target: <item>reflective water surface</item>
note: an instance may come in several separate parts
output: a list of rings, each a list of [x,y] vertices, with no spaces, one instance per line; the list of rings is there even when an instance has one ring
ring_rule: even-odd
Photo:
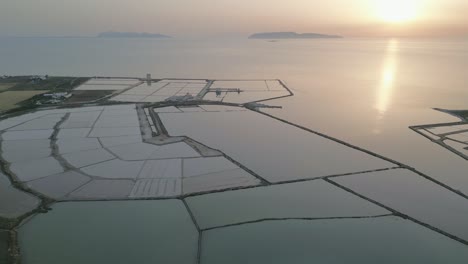
[[[284,80],[297,96],[277,101],[284,109],[267,111],[295,122],[345,140],[408,164],[442,181],[468,193],[468,182],[465,177],[468,165],[465,161],[451,155],[408,129],[409,125],[454,121],[454,117],[433,111],[432,107],[455,109],[466,109],[468,54],[467,41],[460,39],[350,39],[318,40],[283,40],[274,43],[260,40],[224,39],[195,40],[177,39],[166,40],[144,39],[132,39],[54,38],[0,38],[0,74],[36,74],[93,76],[97,75],[118,76],[142,76],[150,72],[155,77],[218,78],[276,78]]]
[[[198,234],[182,202],[174,200],[160,202],[154,201],[120,202],[72,203],[56,204],[49,213],[38,215],[19,229],[20,246],[22,247],[22,262],[27,263],[41,264],[60,263],[195,263],[196,259]]]
[[[8,258],[7,256],[8,246],[7,241],[8,243],[8,232],[0,230],[0,263],[7,263]]]
[[[154,77],[265,79],[282,79],[296,96],[265,102],[283,109],[261,109],[268,113],[373,151],[408,165],[468,195],[468,163],[408,128],[413,125],[458,121],[455,117],[430,109],[434,107],[453,109],[467,109],[468,84],[468,42],[463,40],[358,39],[265,41],[229,39],[224,40],[84,39],[77,38],[57,39],[1,38],[0,43],[0,74],[39,74],[85,76],[144,76],[149,72]],[[309,263],[313,259],[338,263],[466,263],[468,252],[467,246],[409,220],[389,216],[377,218],[347,219],[269,221],[232,226],[202,231],[201,263],[282,263],[286,262]],[[189,263],[197,260],[197,230],[182,201],[145,201],[136,203],[124,202],[73,203],[57,204],[51,212],[37,216],[20,228],[20,243],[25,263],[69,263],[73,260],[89,263],[146,261],[155,258],[170,263]],[[232,118],[216,113],[192,113],[194,118],[176,117],[179,113],[165,113],[168,129],[197,137],[210,147],[219,148],[265,178],[275,182],[341,173],[342,166],[349,172],[389,167],[386,162],[354,151],[275,121],[259,118],[257,113],[242,111],[231,113]],[[268,187],[274,191],[255,189],[187,198],[200,228],[212,228],[269,218],[302,217],[369,216],[387,212],[380,208],[376,210],[366,201],[347,199],[348,194],[325,183],[331,191],[326,193],[323,188],[311,193],[316,183]],[[441,190],[421,178],[413,182],[391,170],[388,177],[370,182],[355,176],[334,180],[387,205],[392,205],[424,223],[428,222],[465,239],[462,220],[466,218],[466,199],[444,189],[440,195],[432,190]],[[30,137],[39,140],[50,136],[50,130],[37,130],[34,135],[18,133],[2,134],[3,140]],[[345,199],[350,208],[340,208],[340,199]],[[442,217],[430,208],[441,208]],[[98,133],[112,133],[112,129],[107,129]],[[208,126],[219,128],[218,134]],[[360,202],[370,207],[359,207]]]
[[[405,220],[392,217],[361,220],[350,219],[340,220],[292,221],[278,221],[242,226],[237,226],[219,230],[208,231],[203,237],[204,244],[202,258],[203,263],[362,263],[465,263],[468,256],[468,252],[464,245],[458,245],[452,241]]]

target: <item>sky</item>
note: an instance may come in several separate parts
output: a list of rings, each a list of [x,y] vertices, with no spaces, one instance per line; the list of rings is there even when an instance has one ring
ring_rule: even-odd
[[[124,31],[158,33],[166,34],[177,37],[234,36],[248,35],[257,32],[286,31],[327,33],[355,37],[403,36],[414,37],[468,36],[468,7],[468,0],[292,0],[119,0],[0,0],[0,36],[93,36],[102,31]]]

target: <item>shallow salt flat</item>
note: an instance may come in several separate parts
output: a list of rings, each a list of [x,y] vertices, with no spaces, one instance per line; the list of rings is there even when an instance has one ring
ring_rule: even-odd
[[[94,111],[92,112],[85,112],[71,113],[69,117],[65,122],[60,125],[60,128],[88,128],[92,127],[101,113],[101,111]]]
[[[29,264],[45,264],[56,263],[79,264],[86,263],[91,264],[114,263],[140,263],[144,264],[155,263],[196,263],[198,234],[182,202],[177,200],[169,200],[165,201],[137,201],[62,203],[54,205],[52,210],[46,214],[40,214],[29,221],[19,229],[19,242],[22,254],[22,263]],[[49,254],[51,249],[61,254]],[[47,237],[47,239],[36,239],[40,237]]]
[[[263,219],[272,218],[305,217],[317,218],[330,217],[367,216],[386,214],[390,212],[369,202],[321,180],[307,182],[263,187],[210,194],[187,198],[186,200],[189,205],[199,224],[203,228],[207,228]]]
[[[84,150],[86,151],[75,152],[67,154],[62,155],[62,159],[63,157],[68,163],[76,168],[80,168],[86,166],[117,158],[115,156],[110,153],[106,150],[101,148],[102,149]]]
[[[189,107],[177,107],[183,112],[205,112],[205,110],[204,109],[197,106],[191,106]]]
[[[111,137],[107,137],[99,138],[99,140],[102,144],[103,146],[108,148],[110,147],[123,145],[127,144],[143,142],[142,141],[141,135],[134,135],[132,136],[125,136]]]
[[[133,113],[134,114],[129,114],[121,116],[117,115],[107,116],[101,116],[94,126],[96,128],[103,127],[139,127],[140,124],[139,124],[137,115]]]
[[[183,158],[200,157],[200,154],[197,152],[187,144],[183,142],[177,142],[179,143],[175,143],[159,146],[158,150],[150,155],[147,159],[164,159],[179,158]]]
[[[159,113],[170,113],[175,112],[173,113],[178,113],[182,112],[182,111],[178,109],[179,108],[172,106],[168,106],[170,107],[154,108],[154,112]]]
[[[210,89],[223,88],[238,89],[245,90],[254,90],[267,91],[268,89],[266,82],[263,80],[260,80],[256,81],[215,81],[210,88]]]
[[[267,92],[250,92],[238,94],[236,93],[229,93],[223,100],[223,102],[240,103],[244,103],[257,101],[266,100],[277,97],[288,96],[290,92],[286,91],[269,91]]]
[[[0,230],[0,263],[8,263],[8,253],[9,255],[8,246],[9,236],[9,232],[5,230]]]
[[[20,116],[12,117],[2,120],[0,120],[0,131],[8,129],[15,126],[21,125],[21,124],[43,116],[48,114],[52,112],[44,111],[38,111],[40,112],[28,113]]]
[[[119,105],[107,106],[103,111],[101,117],[113,116],[128,116],[135,115],[137,114],[136,109],[136,105],[134,104],[121,104],[123,105]]]
[[[266,81],[266,82],[268,89],[268,90],[273,91],[281,91],[286,89],[281,85],[282,84],[278,81]]]
[[[0,131],[2,131],[10,128],[21,124],[22,123],[26,121],[16,119],[14,118],[8,118],[10,119],[5,119],[0,121]]]
[[[22,124],[9,129],[7,130],[9,131],[24,130],[36,130],[53,129],[56,124],[62,119],[64,115],[62,114],[59,114],[55,115],[49,115],[26,122]]]
[[[182,159],[168,159],[166,160],[150,160],[146,161],[137,179],[167,178],[182,178]]]
[[[138,120],[138,116],[135,110],[132,109],[128,110],[119,110],[103,112],[103,113],[100,117],[96,122],[94,126],[99,127],[103,125],[100,123],[115,123],[113,124],[107,124],[107,126],[115,127],[122,126],[139,126]],[[131,124],[126,124],[124,123],[128,123],[131,122]],[[122,123],[122,125],[119,124]]]
[[[111,98],[110,100],[112,101],[129,102],[139,102],[145,98],[147,96],[141,95],[118,95],[116,96]]]
[[[468,230],[465,225],[468,221],[468,208],[466,199],[422,177],[407,170],[399,169],[394,170],[378,172],[333,178],[334,181],[363,195],[410,216],[420,221],[431,225],[468,241]]]
[[[139,82],[141,82],[137,79],[129,79],[111,78],[93,78],[89,80],[84,84],[116,84],[120,85],[135,84]]]
[[[206,94],[203,98],[204,100],[215,101],[221,101],[229,103],[245,103],[257,101],[265,100],[277,97],[285,96],[289,95],[289,91],[267,91],[263,92],[255,91],[249,91],[245,92],[242,92],[239,94],[235,92],[230,92],[226,94],[223,92],[218,98],[214,92],[210,92]]]
[[[114,128],[93,128],[89,134],[88,136],[91,137],[111,137],[126,136],[130,136],[141,135],[141,132],[139,127],[116,127]]]
[[[4,140],[21,140],[42,139],[47,139],[51,136],[54,131],[53,129],[47,129],[45,130],[39,130],[19,131],[7,131],[2,134],[1,137]]]
[[[466,133],[462,133],[450,135],[447,137],[449,138],[460,141],[464,142],[468,142],[468,132],[464,132]]]
[[[151,89],[131,89],[131,90],[124,92],[126,93],[121,93],[120,96],[145,96],[145,97],[153,93],[154,91]]]
[[[189,177],[199,175],[207,174],[224,171],[229,170],[238,169],[239,167],[223,157],[210,157],[208,158],[203,158],[185,159],[183,162],[184,177]]]
[[[194,79],[162,79],[161,82],[178,83],[206,83],[206,80]]]
[[[433,134],[424,129],[418,129],[417,131],[430,138],[431,139],[437,140],[441,138],[440,137]]]
[[[0,172],[0,217],[9,218],[13,218],[18,217],[26,213],[35,209],[40,204],[40,200],[33,196],[29,194],[19,190],[15,188],[11,185],[9,180],[6,175]]]
[[[467,144],[463,144],[455,141],[449,140],[445,140],[444,143],[449,146],[453,148],[461,153],[465,155],[468,155],[468,146]]]
[[[50,176],[29,182],[27,184],[29,187],[49,197],[56,199],[61,199],[69,193],[73,191],[86,183],[92,179],[75,171],[68,171],[66,172]]]
[[[50,140],[46,139],[39,139],[37,140],[32,140],[10,141],[5,141],[1,142],[1,150],[6,153],[2,153],[5,154],[9,154],[5,152],[23,152],[30,151],[36,149],[45,148],[50,147]]]
[[[185,87],[185,88],[190,89],[202,89],[208,84],[205,82],[201,83],[188,83]]]
[[[208,92],[203,98],[203,100],[212,101],[220,102],[225,98],[223,98],[225,94],[224,94],[220,96],[216,96],[215,92]]]
[[[239,169],[228,170],[217,172],[196,176],[189,177],[183,179],[183,190],[184,194],[194,193],[217,190],[230,189],[228,188],[241,187],[252,186],[260,184],[260,180],[259,180],[247,172],[239,168]]]
[[[74,109],[66,109],[70,114],[67,120],[63,123],[61,127],[65,124],[70,121],[79,121],[79,122],[91,120],[91,121],[95,121],[101,114],[104,109],[104,107],[103,107],[98,110],[91,109],[87,109],[90,111],[73,112]],[[83,107],[82,110],[86,110],[84,109],[89,108],[91,107]]]
[[[56,113],[54,110],[46,110],[44,111],[39,111],[27,113],[22,115],[18,116],[11,117],[1,121],[3,122],[1,123],[9,121],[24,122],[28,121],[44,116],[44,115]]]
[[[137,117],[137,114],[135,109],[127,108],[129,109],[117,109],[113,110],[107,109],[103,111],[98,121],[104,120],[110,118],[110,119],[115,118],[121,117],[122,118],[127,118],[132,119]]]
[[[110,84],[84,84],[74,89],[75,90],[123,90],[131,86],[132,85],[128,85]]]
[[[147,96],[153,94],[153,93],[167,85],[169,83],[161,83],[157,82],[159,83],[151,83],[151,85],[146,85],[148,84],[144,83],[138,86],[128,90],[121,94],[122,95],[143,95]]]
[[[78,107],[74,108],[60,109],[54,111],[60,111],[73,113],[88,112],[97,111],[101,111],[106,107],[104,106],[91,106],[87,107]]]
[[[165,87],[164,87],[152,94],[152,96],[166,97],[167,98],[173,96],[183,89],[183,87],[170,87],[169,85]]]
[[[150,82],[152,83],[148,86],[147,83],[144,83],[140,86],[139,87],[150,87],[154,90],[160,89],[161,88],[167,85],[169,83],[165,81],[159,81],[157,82]]]
[[[39,159],[34,160],[24,161],[12,163],[10,166],[10,170],[18,177],[21,182],[29,181],[63,172],[64,170],[60,164],[55,158],[51,157]]]
[[[114,179],[128,178],[129,179],[135,179],[138,175],[143,165],[144,161],[124,161],[117,159],[107,161],[94,165],[82,168],[80,169],[85,173],[94,176],[105,178]]]
[[[198,84],[206,83],[206,80],[198,79],[164,79],[160,80],[163,82],[176,83],[188,84],[189,83],[200,83]]]
[[[103,114],[107,114],[116,113],[121,114],[120,111],[125,112],[125,111],[130,112],[135,111],[136,105],[134,104],[128,103],[130,104],[122,104],[112,105],[108,105],[103,108]]]
[[[123,95],[143,95],[147,96],[153,93],[158,89],[155,88],[146,86],[146,87],[139,86],[124,92]]]
[[[122,199],[127,198],[131,191],[134,185],[134,182],[129,180],[93,180],[78,189],[70,194],[69,193],[69,198],[74,199]]]
[[[371,264],[380,263],[384,264],[407,263],[449,263],[460,264],[468,262],[468,251],[465,245],[409,221],[394,217],[383,218],[300,221],[301,220],[275,221],[238,226],[204,232],[202,239],[202,250],[201,259],[203,264],[258,263],[272,264],[279,263],[311,263],[311,259],[315,263],[352,263]]]
[[[149,158],[154,152],[159,150],[160,147],[156,145],[141,142],[139,143],[134,143],[116,146],[111,147],[107,148],[113,153],[123,160],[145,160]]]
[[[192,95],[193,96],[197,96],[195,95],[199,94],[203,87],[199,88],[187,88],[187,87],[183,89],[178,92],[177,95],[183,95],[187,94],[187,93]]]
[[[131,192],[129,197],[134,198],[140,198],[163,197],[172,197],[180,195],[182,192],[182,180],[173,178],[172,179],[164,178],[162,179],[145,179],[137,180],[136,184]]]
[[[186,82],[168,82],[170,83],[163,88],[174,88],[176,89],[181,88],[179,89],[184,88],[186,87],[188,83]]]
[[[15,162],[43,158],[47,157],[51,155],[50,142],[48,139],[41,139],[37,140],[32,140],[10,141],[6,141],[0,142],[2,151],[1,156],[8,162]]]
[[[65,139],[72,140],[75,138],[85,138],[90,133],[91,129],[92,128],[68,128],[66,129],[60,129],[58,135],[57,133],[57,138],[60,139]]]
[[[466,124],[462,125],[445,126],[439,127],[430,127],[426,128],[426,129],[435,134],[439,134],[438,135],[447,133],[451,133],[462,130],[468,130],[468,124]]]
[[[60,154],[63,154],[75,152],[96,149],[98,149],[102,147],[98,139],[94,138],[76,138],[70,139],[66,138],[64,139],[58,139],[56,143]]]
[[[240,107],[227,106],[219,105],[202,105],[198,106],[210,112],[221,112],[238,111],[247,111],[247,109]]]
[[[396,166],[391,163],[295,127],[283,123],[252,111],[240,111],[223,113],[213,112],[191,113],[159,113],[163,123],[171,136],[188,136],[212,148],[220,150],[264,178],[272,182],[278,182],[298,179],[311,178],[385,168]]]
[[[146,96],[148,97],[144,97],[146,98],[141,101],[143,102],[160,102],[164,101],[170,97],[171,96]]]

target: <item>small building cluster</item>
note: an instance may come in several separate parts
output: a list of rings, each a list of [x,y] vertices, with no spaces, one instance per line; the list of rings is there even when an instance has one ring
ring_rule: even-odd
[[[71,97],[72,95],[71,93],[63,92],[59,92],[55,93],[50,93],[42,94],[40,98],[36,101],[36,105],[49,104],[57,104],[62,102],[67,99]]]
[[[41,76],[37,75],[29,77],[29,80],[33,83],[43,81],[48,79],[48,75]]]

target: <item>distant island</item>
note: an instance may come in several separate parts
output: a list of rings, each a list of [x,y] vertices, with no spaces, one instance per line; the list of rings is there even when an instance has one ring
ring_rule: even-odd
[[[304,39],[325,38],[342,38],[342,36],[335,35],[331,35],[312,33],[304,33],[300,34],[295,32],[266,32],[264,33],[256,33],[250,36],[249,35],[249,39]]]
[[[134,32],[119,32],[107,31],[109,32],[105,32],[99,33],[97,37],[102,38],[171,38],[171,36],[169,36],[161,34],[144,33]]]

